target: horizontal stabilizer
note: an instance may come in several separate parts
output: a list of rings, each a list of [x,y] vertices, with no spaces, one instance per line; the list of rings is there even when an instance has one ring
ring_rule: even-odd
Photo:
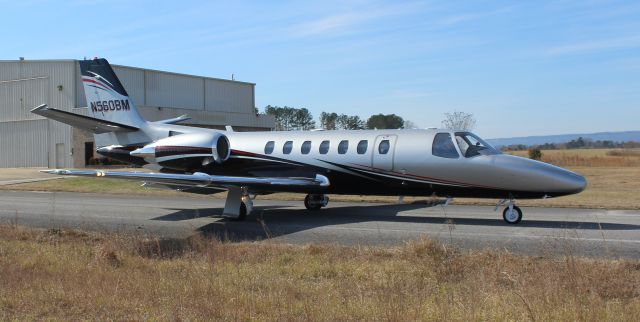
[[[114,122],[81,115],[48,107],[45,103],[31,110],[32,113],[51,119],[67,124],[71,126],[97,134],[112,132],[134,132],[140,130],[137,128],[132,126],[116,123]]]
[[[143,172],[125,172],[94,170],[67,170],[55,169],[53,170],[43,170],[41,172],[58,175],[63,175],[116,178],[142,181],[150,183],[187,187],[196,187],[227,188],[243,186],[258,188],[264,188],[268,190],[279,187],[321,188],[329,187],[329,179],[322,175],[318,175],[314,178],[268,177],[245,177],[229,176],[209,175],[204,173],[184,174],[155,173]]]
[[[175,124],[192,119],[187,115],[186,114],[184,115],[178,116],[178,117],[154,122],[154,123],[165,124]]]

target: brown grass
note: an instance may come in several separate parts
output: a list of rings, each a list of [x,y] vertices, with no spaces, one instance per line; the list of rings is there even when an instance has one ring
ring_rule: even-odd
[[[636,149],[613,149],[605,153],[609,156],[620,157],[640,157],[640,150]]]
[[[57,230],[43,231],[3,225],[0,230],[0,319],[5,320],[264,320],[386,320],[397,321],[420,320],[533,320],[630,321],[640,319],[640,263],[636,261],[619,261],[580,259],[569,255],[557,258],[527,257],[492,251],[460,252],[454,248],[425,239],[392,248],[364,247],[341,247],[329,245],[296,246],[272,243],[227,243],[196,237],[186,241],[166,241],[132,236],[87,234],[75,231]]]
[[[640,167],[640,149],[576,149],[574,150],[542,150],[543,155],[541,161],[564,167]],[[509,153],[523,157],[528,157],[528,151],[511,151]]]

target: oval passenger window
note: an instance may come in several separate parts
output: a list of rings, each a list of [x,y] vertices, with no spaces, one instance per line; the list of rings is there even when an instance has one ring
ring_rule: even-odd
[[[265,154],[271,154],[273,153],[275,144],[274,141],[268,141],[265,146],[264,150]]]
[[[379,154],[387,154],[390,148],[390,144],[389,140],[382,140],[380,143],[378,148]]]
[[[309,154],[311,149],[311,141],[305,141],[301,146],[301,153],[304,154]]]

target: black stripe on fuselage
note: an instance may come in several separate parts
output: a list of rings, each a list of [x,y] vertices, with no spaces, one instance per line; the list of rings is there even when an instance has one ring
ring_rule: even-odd
[[[222,164],[210,164],[204,167],[191,169],[185,172],[199,171],[214,175],[251,176],[260,177],[315,177],[316,173],[329,177],[331,184],[324,193],[365,195],[410,196],[439,196],[487,198],[507,198],[511,195],[515,198],[541,198],[545,196],[554,197],[564,195],[550,192],[509,191],[503,189],[473,185],[465,183],[453,182],[444,179],[423,177],[357,165],[347,165],[325,160],[315,159],[332,167],[325,167],[287,159],[244,151],[232,149],[230,158]],[[121,161],[134,163],[125,151],[135,148],[130,146],[118,151]],[[288,191],[300,192],[306,192],[297,188]],[[184,162],[188,160],[175,160],[175,162]],[[287,191],[281,187],[277,191]],[[114,158],[114,154],[106,156]],[[123,160],[127,154],[127,161]]]

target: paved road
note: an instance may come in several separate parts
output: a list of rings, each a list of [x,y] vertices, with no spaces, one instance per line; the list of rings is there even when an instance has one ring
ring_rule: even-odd
[[[445,209],[437,206],[334,202],[321,211],[309,212],[298,202],[256,200],[254,212],[246,222],[234,222],[218,217],[222,212],[223,200],[184,197],[178,198],[66,193],[45,193],[0,191],[0,221],[45,228],[73,228],[157,235],[168,238],[184,238],[199,233],[221,236],[234,240],[252,240],[269,238],[279,241],[302,244],[311,243],[335,243],[349,245],[395,245],[424,236],[455,244],[463,248],[503,248],[515,252],[535,255],[564,254],[604,257],[640,258],[640,211],[603,210],[548,208],[524,208],[524,221],[518,225],[506,225],[501,218],[501,214],[486,206],[450,206]]]

